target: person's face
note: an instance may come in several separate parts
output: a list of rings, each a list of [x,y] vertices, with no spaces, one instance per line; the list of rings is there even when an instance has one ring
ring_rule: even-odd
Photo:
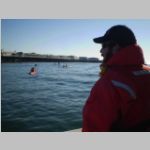
[[[102,57],[103,55],[104,59],[107,55],[110,49],[108,45],[108,43],[102,43],[102,46],[100,52]]]
[[[106,43],[102,43],[102,47],[100,51],[101,55],[102,56],[103,56],[105,63],[111,56],[112,58],[112,54],[113,55],[118,51],[119,47],[118,45],[111,42],[104,42]]]

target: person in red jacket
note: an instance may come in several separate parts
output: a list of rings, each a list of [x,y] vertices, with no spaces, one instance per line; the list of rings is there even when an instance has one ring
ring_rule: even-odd
[[[99,37],[94,39],[94,42],[102,44],[101,53],[103,57],[103,61],[101,65],[100,79],[95,83],[87,100],[83,109],[83,121],[82,132],[118,132],[116,131],[122,132],[137,131],[135,132],[143,131],[150,131],[150,67],[145,65],[142,48],[138,45],[134,34],[131,29],[124,25],[116,25],[108,29],[104,36]]]

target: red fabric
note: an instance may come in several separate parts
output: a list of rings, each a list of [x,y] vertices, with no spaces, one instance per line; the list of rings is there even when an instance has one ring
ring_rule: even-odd
[[[97,81],[92,89],[90,94],[83,109],[83,123],[82,132],[99,132],[120,130],[121,131],[135,126],[141,122],[150,119],[150,74],[136,76],[132,73],[135,71],[143,71],[142,65],[144,64],[144,60],[141,48],[137,45],[133,45],[119,51],[109,60],[107,64],[109,67],[106,73]],[[111,81],[114,80],[121,82],[130,86],[132,90],[136,93],[136,99],[132,98],[129,93],[122,89],[114,86]]]

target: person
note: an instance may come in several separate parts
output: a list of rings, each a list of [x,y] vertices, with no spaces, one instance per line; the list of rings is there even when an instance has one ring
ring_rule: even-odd
[[[37,64],[35,64],[34,67],[31,68],[29,74],[32,75],[38,74],[37,73],[37,68],[36,70]]]
[[[67,64],[63,64],[63,68],[67,68],[68,67]]]
[[[102,44],[102,47],[100,51],[103,58],[102,64],[100,65],[101,71],[99,80],[95,84],[92,89],[88,98],[83,108],[83,119],[82,132],[135,132],[143,132],[150,131],[150,67],[146,66],[144,60],[142,48],[138,44],[135,36],[132,30],[128,27],[124,25],[115,25],[108,29],[103,36],[94,39],[94,43]]]
[[[35,72],[35,68],[33,66],[30,71],[31,72]]]

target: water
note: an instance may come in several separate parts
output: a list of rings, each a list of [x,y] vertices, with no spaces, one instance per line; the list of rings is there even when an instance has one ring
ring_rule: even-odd
[[[1,104],[1,131],[4,132],[58,132],[65,131],[77,128],[81,128],[82,124],[82,110],[86,100],[88,97],[91,89],[95,82],[98,78],[99,67],[99,63],[68,63],[68,68],[62,68],[63,64],[57,65],[59,64],[52,62],[54,63],[36,63],[38,68],[38,75],[33,77],[34,76],[27,75],[31,67],[34,66],[34,63],[11,63],[1,65]]]

